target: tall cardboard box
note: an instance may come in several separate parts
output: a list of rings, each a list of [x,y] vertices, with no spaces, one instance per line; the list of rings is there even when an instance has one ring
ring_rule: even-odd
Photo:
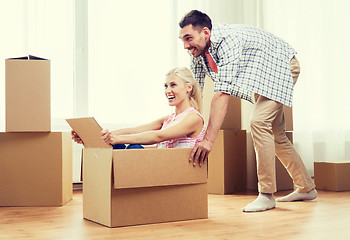
[[[241,191],[246,190],[247,179],[246,150],[246,130],[220,130],[208,159],[208,193],[215,194],[224,194],[235,193]]]
[[[5,87],[6,95],[5,99],[6,109],[6,132],[47,132],[51,131],[50,91],[50,60],[40,58],[32,56],[28,56],[26,57],[5,59]]]
[[[314,177],[316,189],[334,191],[350,191],[350,161],[343,162],[314,162]]]
[[[54,132],[48,133],[0,133],[0,206],[62,206],[72,199],[72,143],[70,133]]]
[[[285,105],[283,105],[284,114],[285,122],[285,130],[288,131],[292,131],[294,130],[293,123],[293,111],[292,107],[289,107]]]
[[[194,167],[188,160],[191,149],[146,149],[112,150],[112,148],[101,148],[89,147],[83,149],[83,171],[84,175],[83,188],[83,217],[94,222],[110,227],[166,222],[206,218],[208,217],[207,193],[207,166]]]

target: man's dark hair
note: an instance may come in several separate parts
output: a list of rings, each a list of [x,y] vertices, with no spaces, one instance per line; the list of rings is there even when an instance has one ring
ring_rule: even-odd
[[[180,28],[182,28],[188,25],[192,24],[193,27],[200,27],[200,31],[201,30],[205,27],[207,27],[210,31],[212,28],[212,24],[211,20],[208,15],[197,10],[192,10],[184,16],[182,20],[179,23]]]

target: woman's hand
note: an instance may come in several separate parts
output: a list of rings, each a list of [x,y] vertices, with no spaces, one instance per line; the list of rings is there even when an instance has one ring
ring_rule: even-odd
[[[82,140],[75,131],[74,132],[72,129],[71,134],[73,141],[79,144],[84,144]]]
[[[107,129],[105,129],[101,131],[101,138],[106,144],[111,145],[116,144],[116,137]]]

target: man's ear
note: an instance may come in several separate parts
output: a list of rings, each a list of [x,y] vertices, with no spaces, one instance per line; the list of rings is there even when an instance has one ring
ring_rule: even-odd
[[[205,27],[204,26],[202,30],[206,38],[210,38],[211,32],[209,29],[210,28]]]

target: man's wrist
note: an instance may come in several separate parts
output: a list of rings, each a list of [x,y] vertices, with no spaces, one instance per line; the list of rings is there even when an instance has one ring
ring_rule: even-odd
[[[215,141],[216,140],[209,137],[210,136],[205,136],[204,139],[211,143],[213,145]]]

